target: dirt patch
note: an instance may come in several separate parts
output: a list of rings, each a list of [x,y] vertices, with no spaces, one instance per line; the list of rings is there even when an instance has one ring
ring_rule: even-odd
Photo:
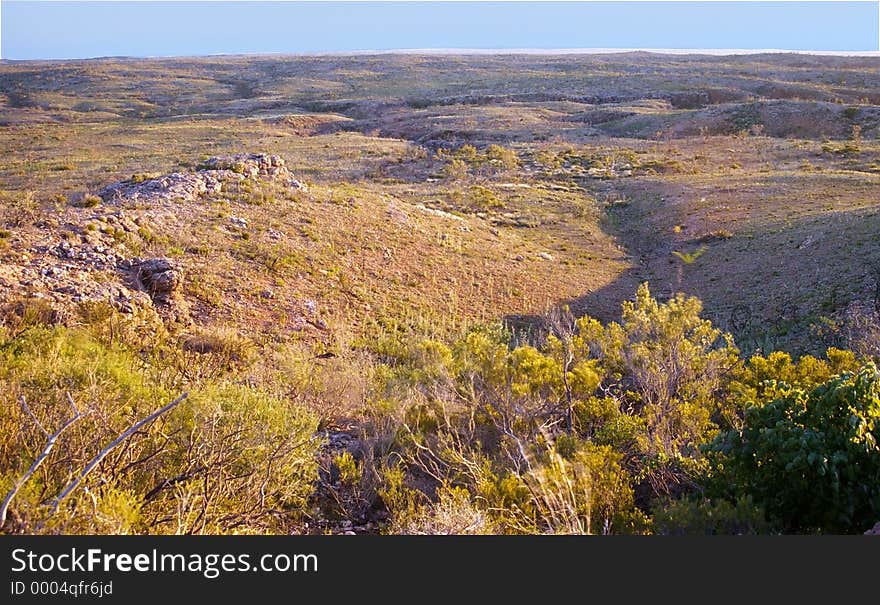
[[[270,118],[265,121],[282,126],[287,131],[299,136],[311,136],[323,134],[330,134],[343,128],[344,123],[351,121],[350,118],[334,114],[292,114],[279,117]]]

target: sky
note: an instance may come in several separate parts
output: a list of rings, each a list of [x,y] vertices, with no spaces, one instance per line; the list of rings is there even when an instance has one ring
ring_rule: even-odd
[[[0,55],[4,59],[64,59],[109,56],[182,56],[257,53],[317,53],[404,49],[768,49],[807,51],[877,51],[880,38],[880,2],[455,2],[195,2],[49,2],[0,0]]]

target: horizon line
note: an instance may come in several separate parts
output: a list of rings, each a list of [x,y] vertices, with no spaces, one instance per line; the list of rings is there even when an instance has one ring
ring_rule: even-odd
[[[790,54],[820,56],[859,57],[880,57],[880,50],[823,50],[777,49],[772,48],[760,49],[661,48],[463,48],[416,48],[291,52],[286,51],[268,52],[246,52],[212,53],[189,55],[103,55],[87,57],[50,58],[28,59],[10,59],[0,58],[0,62],[16,63],[63,62],[106,60],[113,59],[121,60],[190,59],[195,58],[283,56],[298,57],[396,55],[531,55],[535,56],[627,54],[638,53],[685,56],[690,55],[717,56],[755,55],[766,54]]]

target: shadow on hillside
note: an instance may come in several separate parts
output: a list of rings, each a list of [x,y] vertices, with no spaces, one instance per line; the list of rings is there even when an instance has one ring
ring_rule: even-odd
[[[591,316],[605,323],[620,320],[622,302],[633,299],[640,283],[647,281],[655,299],[666,301],[677,291],[699,298],[703,304],[702,316],[724,331],[732,333],[743,352],[785,350],[797,354],[822,354],[828,346],[840,346],[832,332],[837,317],[853,304],[874,305],[880,298],[880,246],[876,242],[876,233],[880,232],[880,210],[871,207],[832,213],[820,213],[783,224],[774,222],[749,235],[749,239],[735,237],[713,243],[699,260],[690,266],[684,266],[680,283],[675,278],[676,265],[665,258],[656,258],[623,272],[616,280],[599,289],[560,303],[569,306],[575,316]],[[543,315],[505,315],[504,324],[521,338],[532,340],[546,335],[547,325]],[[660,246],[657,253],[669,248]]]
[[[634,299],[636,291],[643,278],[640,268],[631,268],[623,272],[611,283],[572,299],[560,301],[558,306],[567,306],[576,319],[587,315],[604,323],[620,320],[621,305],[624,301]],[[514,342],[536,344],[545,338],[549,329],[547,314],[510,314],[502,317],[502,323],[514,336]]]

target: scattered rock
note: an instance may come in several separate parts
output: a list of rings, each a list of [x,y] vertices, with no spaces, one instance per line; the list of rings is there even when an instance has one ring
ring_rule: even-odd
[[[220,172],[230,171],[252,180],[269,179],[282,182],[295,189],[307,191],[307,186],[294,178],[287,168],[283,159],[279,155],[261,154],[236,154],[238,155],[212,157],[201,164],[197,170],[201,173]]]
[[[355,453],[360,445],[358,440],[351,433],[343,431],[327,431],[325,435],[327,439],[327,446],[330,450],[339,451],[348,451],[351,453]]]
[[[82,269],[111,270],[116,268],[120,259],[117,255],[97,234],[84,239],[79,246],[74,245],[65,239],[52,247],[38,247],[39,252],[45,251],[62,260],[69,261],[75,261]],[[50,273],[45,276],[59,276],[54,273]],[[62,270],[56,266],[52,270]]]
[[[554,260],[553,256],[550,254],[545,252],[541,252],[537,255],[541,258],[545,260],[550,261]]]
[[[415,208],[425,213],[451,220],[460,221],[465,221],[462,217],[437,209],[430,208],[422,204],[416,204]]]
[[[248,229],[248,221],[244,218],[233,216],[232,215],[229,219],[232,224],[236,226],[244,229]]]
[[[70,312],[73,305],[85,303],[100,303],[109,304],[125,313],[131,313],[138,307],[147,308],[153,306],[147,293],[132,290],[106,279],[107,273],[118,269],[122,260],[105,244],[90,245],[62,240],[55,244],[35,246],[29,249],[30,262],[26,265],[9,263],[0,265],[0,300],[10,300],[21,295],[24,290],[30,298],[44,301],[55,311],[62,322],[73,316]],[[103,275],[98,279],[96,272]]]

